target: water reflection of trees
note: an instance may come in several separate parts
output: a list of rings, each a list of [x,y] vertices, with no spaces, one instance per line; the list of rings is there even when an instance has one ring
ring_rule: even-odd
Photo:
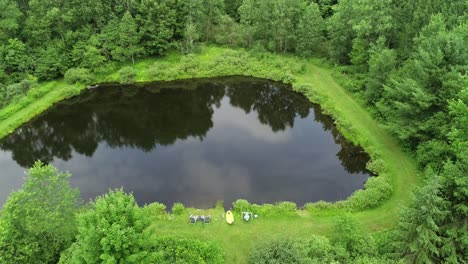
[[[272,85],[271,83],[264,82],[256,83],[256,89],[252,89],[248,84],[244,85],[241,83],[227,88],[227,95],[229,96],[231,105],[241,108],[247,113],[249,113],[253,110],[257,112],[259,120],[261,123],[269,125],[274,132],[286,129],[287,126],[292,127],[294,126],[294,119],[298,115],[303,118],[308,116],[312,105],[302,94],[296,93],[284,88],[279,84]]]
[[[369,157],[357,147],[348,142],[339,134],[330,118],[322,114],[318,106],[314,106],[302,95],[281,87],[282,85],[256,79],[234,78],[220,79],[145,84],[142,88],[129,87],[111,88],[106,87],[86,92],[79,96],[61,103],[49,111],[22,127],[0,142],[0,149],[11,150],[15,161],[23,167],[31,166],[35,160],[50,162],[55,158],[67,160],[72,157],[73,151],[91,157],[101,141],[113,148],[126,146],[150,151],[159,145],[172,145],[178,139],[193,137],[203,138],[212,126],[213,108],[219,106],[223,97],[227,95],[232,105],[242,109],[247,113],[256,110],[260,122],[269,125],[274,132],[293,127],[296,116],[307,117],[313,106],[316,121],[321,122],[325,130],[331,131],[336,142],[342,146],[338,156],[349,172],[361,172]]]
[[[180,89],[176,92],[162,89],[158,94],[144,90],[126,87],[90,91],[79,97],[67,101],[58,105],[53,109],[35,120],[25,125],[3,140],[0,144],[1,149],[12,151],[13,157],[21,166],[28,167],[37,159],[47,162],[51,162],[55,158],[66,160],[71,158],[73,150],[78,153],[90,156],[96,151],[99,142],[104,141],[111,147],[135,147],[148,152],[158,145],[171,145],[178,139],[185,139],[191,136],[202,138],[213,125],[212,121],[213,105],[219,104],[224,95],[224,89],[212,89],[207,84],[195,90]]]
[[[370,158],[368,154],[359,146],[357,146],[345,139],[343,135],[338,131],[331,117],[323,114],[319,105],[314,105],[315,119],[318,123],[322,124],[322,128],[327,131],[330,131],[333,136],[335,143],[341,146],[340,150],[337,154],[337,156],[346,170],[351,173],[364,173],[368,172],[365,168],[366,163],[368,162]]]

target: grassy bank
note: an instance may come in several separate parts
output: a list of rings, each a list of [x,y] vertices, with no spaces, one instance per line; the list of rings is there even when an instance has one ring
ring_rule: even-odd
[[[194,237],[217,241],[226,249],[228,263],[245,262],[246,253],[252,244],[259,240],[269,237],[286,235],[293,236],[306,236],[312,233],[333,236],[331,229],[338,214],[345,212],[351,212],[366,231],[373,232],[384,230],[392,226],[396,222],[399,208],[409,202],[411,187],[417,183],[417,173],[415,162],[401,150],[397,142],[340,86],[332,79],[332,70],[313,59],[306,60],[288,56],[265,54],[251,54],[247,52],[207,46],[202,53],[188,56],[173,54],[163,58],[143,60],[133,65],[117,65],[109,68],[108,73],[101,73],[94,77],[96,82],[119,82],[122,78],[119,69],[125,66],[131,66],[133,72],[131,80],[137,82],[237,75],[253,76],[291,83],[295,89],[305,94],[310,100],[321,104],[323,109],[334,118],[340,131],[350,140],[361,145],[371,156],[374,162],[368,167],[380,175],[366,183],[366,190],[357,192],[347,200],[335,204],[323,203],[310,204],[292,216],[262,216],[256,221],[244,223],[238,219],[235,225],[229,226],[222,221],[222,209],[204,210],[188,209],[194,213],[206,214],[210,213],[214,219],[211,225],[188,225],[186,216],[159,219],[154,222],[155,232],[185,237]],[[59,101],[79,93],[86,86],[78,84],[74,85],[66,84],[63,80],[41,84],[28,93],[26,97],[0,111],[0,138],[5,136],[21,125]]]

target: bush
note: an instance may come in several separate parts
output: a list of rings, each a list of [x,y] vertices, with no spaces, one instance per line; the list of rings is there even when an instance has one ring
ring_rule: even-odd
[[[357,223],[351,215],[346,214],[340,216],[335,223],[334,230],[337,235],[334,241],[335,246],[346,250],[336,255],[340,255],[340,263],[354,263],[349,259],[354,259],[359,257],[368,256],[374,256],[377,249],[375,243],[372,238],[363,232],[359,227]]]
[[[308,92],[313,90],[313,89],[312,85],[308,84],[298,84],[294,86],[294,88],[295,90],[304,94],[306,94]]]
[[[365,189],[354,192],[352,196],[348,198],[347,203],[349,208],[355,211],[360,211],[362,210],[374,208],[380,205],[383,201],[387,199],[392,195],[393,189],[390,183],[389,184],[384,174],[377,177],[373,177],[369,178],[365,185]]]
[[[136,71],[131,67],[124,67],[118,71],[119,77],[119,82],[123,84],[130,84],[135,82],[136,76]]]
[[[166,206],[164,204],[156,202],[146,205],[142,208],[144,215],[150,219],[162,219],[167,214],[166,210]]]
[[[233,203],[233,207],[235,212],[239,214],[242,212],[252,212],[259,215],[264,216],[279,216],[292,215],[296,214],[297,208],[296,204],[292,202],[281,202],[274,205],[270,204],[256,205],[258,204],[250,204],[247,200],[239,199]]]
[[[249,212],[252,210],[252,206],[247,200],[241,199],[237,199],[233,204],[234,211],[240,214],[242,212]]]
[[[286,71],[283,75],[281,79],[282,81],[283,82],[289,84],[293,84],[291,83],[295,82],[296,78],[290,71]]]
[[[366,169],[376,174],[386,172],[386,165],[384,160],[380,159],[376,159],[374,160],[370,160],[366,165]]]
[[[279,215],[290,215],[295,214],[297,210],[297,206],[295,203],[285,201],[287,202],[281,202],[276,204],[275,209],[275,213]]]
[[[307,239],[278,238],[258,245],[251,249],[249,256],[249,263],[331,263],[334,259],[334,249],[326,237],[315,235],[313,235]]]
[[[183,56],[180,61],[179,68],[179,69],[183,72],[191,74],[195,72],[200,67],[200,63],[196,57],[192,54],[188,54],[190,55]]]
[[[166,62],[157,62],[150,66],[148,70],[147,71],[147,75],[149,79],[154,80],[164,80],[168,77],[169,67],[170,69],[170,64]]]
[[[181,215],[185,213],[186,211],[186,210],[185,206],[181,203],[174,203],[173,208],[172,206],[172,210],[171,210],[174,215]]]
[[[201,264],[208,263],[212,264],[224,263],[224,255],[221,247],[214,243],[192,239],[178,239],[171,237],[158,237],[153,242],[152,252],[156,252],[158,255],[158,259],[154,263],[165,263],[169,264],[176,263],[197,263]]]
[[[36,81],[27,79],[25,79],[18,83],[12,84],[11,84],[7,86],[1,86],[0,89],[0,107],[1,107],[5,106],[21,97],[25,96],[31,88],[33,88],[37,85]]]
[[[65,73],[64,78],[65,81],[70,84],[78,84],[76,83],[87,85],[93,83],[94,79],[93,75],[91,73],[88,69],[82,68],[71,68]]]
[[[319,201],[317,202],[311,203],[307,203],[304,205],[304,209],[310,212],[313,212],[318,210],[322,211],[323,210],[327,210],[333,208],[333,204],[330,203],[325,201]]]
[[[294,240],[287,238],[280,238],[258,245],[251,249],[249,256],[249,263],[255,264],[270,263],[305,263],[302,260],[306,255],[305,249],[301,245],[298,240]]]

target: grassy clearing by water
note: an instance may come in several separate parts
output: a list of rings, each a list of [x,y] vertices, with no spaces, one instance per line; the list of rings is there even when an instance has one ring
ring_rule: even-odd
[[[194,237],[219,242],[225,250],[228,263],[241,263],[246,262],[248,250],[257,241],[279,236],[305,237],[311,233],[333,236],[332,228],[337,216],[341,213],[351,211],[360,224],[363,230],[374,232],[382,231],[391,227],[397,222],[398,213],[401,207],[410,201],[412,187],[418,182],[416,165],[410,156],[402,151],[396,140],[371,117],[332,77],[332,70],[313,59],[306,60],[289,56],[273,55],[256,56],[247,52],[215,47],[205,47],[202,53],[185,57],[176,54],[172,54],[163,58],[142,60],[131,67],[135,70],[135,82],[226,76],[231,75],[244,75],[283,81],[292,84],[294,88],[304,93],[310,100],[321,104],[322,108],[336,120],[339,129],[349,139],[363,146],[366,151],[370,153],[373,159],[379,159],[385,161],[385,170],[379,173],[392,186],[392,192],[386,199],[370,209],[354,211],[352,198],[344,202],[329,206],[328,209],[298,210],[296,216],[282,216],[261,217],[257,220],[245,224],[238,218],[233,226],[227,225],[222,218],[223,209],[198,210],[189,208],[187,213],[212,214],[213,222],[208,225],[199,224],[195,225],[188,224],[188,217],[184,215],[179,217],[172,216],[161,220],[154,220],[154,230],[159,234],[170,234],[182,237]],[[85,85],[70,85],[61,80],[41,84],[20,101],[10,105],[0,111],[0,139],[61,100],[79,94],[79,91],[85,89]],[[118,69],[126,65],[116,65],[109,74],[101,74],[96,77],[96,82],[118,82],[120,78]]]

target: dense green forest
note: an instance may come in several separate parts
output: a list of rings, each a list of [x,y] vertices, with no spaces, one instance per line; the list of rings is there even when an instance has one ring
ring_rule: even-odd
[[[0,108],[17,102],[41,82],[64,77],[72,82],[92,83],[93,78],[123,62],[134,62],[139,59],[162,56],[174,51],[186,54],[199,52],[205,44],[244,48],[251,51],[291,54],[300,57],[319,57],[334,67],[341,84],[381,123],[398,138],[404,149],[413,155],[422,173],[423,185],[415,191],[414,201],[402,211],[400,221],[395,227],[372,238],[358,229],[352,217],[346,215],[340,218],[334,229],[343,236],[330,239],[312,234],[308,240],[283,239],[266,242],[253,248],[249,256],[251,263],[397,263],[466,263],[468,259],[468,36],[468,2],[464,0],[381,0],[190,0],[102,0],[96,1],[0,0]],[[146,231],[156,210],[162,211],[156,206],[138,207],[132,196],[119,191],[110,192],[86,207],[80,206],[77,192],[68,186],[68,175],[39,163],[27,172],[29,177],[23,189],[12,194],[0,214],[0,263],[126,263],[196,263],[223,263],[222,249],[215,243],[171,237],[153,237]],[[44,197],[55,197],[50,201]]]

